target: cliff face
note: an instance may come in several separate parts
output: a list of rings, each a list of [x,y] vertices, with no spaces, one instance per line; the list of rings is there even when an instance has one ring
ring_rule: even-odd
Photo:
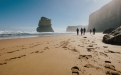
[[[80,26],[69,26],[66,28],[66,32],[76,32],[77,27],[78,28],[81,29],[82,28],[86,28],[87,31],[87,26],[83,26],[79,25]]]
[[[41,17],[41,19],[39,21],[37,29],[37,32],[54,32],[54,31],[51,26],[51,19],[49,19],[45,17]]]
[[[120,26],[121,24],[121,0],[112,0],[112,1],[105,5],[101,8],[95,12],[93,13],[89,16],[89,20],[88,31],[91,29],[96,28],[96,31],[101,32],[102,32],[107,29],[112,28],[116,28]]]

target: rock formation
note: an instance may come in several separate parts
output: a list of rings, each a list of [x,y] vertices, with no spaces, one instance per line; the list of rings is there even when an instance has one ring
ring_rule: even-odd
[[[82,28],[86,28],[87,31],[87,26],[77,25],[79,26],[69,26],[66,28],[66,32],[76,32],[77,27],[78,28],[81,29]]]
[[[45,17],[41,17],[41,19],[39,21],[37,29],[37,32],[54,32],[54,31],[51,26],[51,19],[49,19]]]
[[[103,38],[103,42],[108,44],[112,44],[121,45],[121,26],[117,28],[109,34],[108,35],[104,35]]]
[[[103,34],[107,34],[111,33],[114,29],[115,28],[108,28],[110,29],[106,29],[103,33]]]
[[[89,22],[88,31],[91,29],[96,28],[96,29],[98,32],[102,32],[107,29],[112,28],[116,28],[120,26],[121,24],[121,0],[112,0],[112,1],[102,7],[98,10],[91,14],[90,14],[89,18]]]

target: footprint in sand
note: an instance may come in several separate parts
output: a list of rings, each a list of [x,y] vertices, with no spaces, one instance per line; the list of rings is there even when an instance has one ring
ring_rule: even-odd
[[[5,59],[5,61],[8,61],[19,58],[17,57],[11,57],[13,58]]]
[[[0,63],[0,65],[8,64],[6,63],[8,62],[4,62]]]
[[[94,52],[94,49],[92,48],[87,48],[87,51],[90,52]]]
[[[93,45],[88,45],[88,47],[93,47]]]
[[[16,50],[14,51],[18,51],[20,50]]]
[[[35,51],[35,53],[39,53],[39,51]]]
[[[101,53],[99,54],[105,57],[108,57],[108,55],[102,52],[98,52]]]
[[[64,48],[68,48],[65,46],[61,47]]]
[[[104,66],[106,69],[116,71],[115,66],[110,64],[105,64],[105,66]]]
[[[88,37],[84,37],[82,38],[86,38]]]
[[[121,54],[120,52],[116,52],[109,50],[103,52],[108,53],[116,53]]]
[[[108,48],[108,46],[103,46],[104,48]]]
[[[72,75],[79,75],[79,71],[78,73],[79,69],[77,66],[75,66],[71,68],[72,72]]]
[[[84,66],[84,67],[89,68],[93,68],[95,67],[91,64],[87,64],[85,65]]]
[[[116,71],[106,71],[106,75],[119,75],[121,74]]]
[[[38,52],[40,51],[34,51],[36,52],[32,52],[29,54],[38,53],[43,53],[45,51]]]
[[[27,56],[25,55],[21,55],[19,56],[17,57],[19,58]]]
[[[6,52],[9,53],[13,53],[15,51],[9,51],[11,52]]]
[[[71,51],[75,52],[79,52],[78,51],[76,48],[75,50],[75,46],[72,50],[71,48]]]
[[[95,65],[90,64],[86,64],[85,66],[84,64],[84,67],[89,68],[95,68],[97,70],[102,70],[102,68],[94,66]]]
[[[86,49],[90,51],[90,50],[94,50],[96,48],[92,47],[87,47]]]
[[[18,51],[20,50],[17,50],[8,52],[6,53],[13,53],[17,51]]]
[[[86,60],[92,58],[92,55],[79,55],[79,59],[85,59]]]
[[[49,48],[49,47],[45,47],[44,50],[50,49]]]
[[[9,59],[11,60],[16,59],[18,57],[13,57],[11,58]]]
[[[109,65],[109,61],[104,63],[106,64],[104,66],[106,70],[106,75],[120,75],[121,73],[120,71],[116,70],[114,65],[110,64]]]
[[[88,52],[91,52],[93,50],[91,49],[87,49]]]
[[[111,63],[111,61],[105,61],[105,63]]]

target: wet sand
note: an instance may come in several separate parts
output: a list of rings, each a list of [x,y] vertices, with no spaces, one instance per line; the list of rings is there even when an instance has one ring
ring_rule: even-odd
[[[5,40],[0,40],[0,75],[121,75],[121,46],[112,45],[108,44],[104,44],[102,41],[103,34],[101,33],[96,33],[96,35],[92,35],[88,33],[86,35],[80,36],[82,35],[77,36],[76,34],[72,34],[53,36],[46,36],[30,38],[13,39]]]

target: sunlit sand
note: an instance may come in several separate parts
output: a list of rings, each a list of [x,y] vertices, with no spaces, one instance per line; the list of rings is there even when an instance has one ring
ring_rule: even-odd
[[[100,33],[96,33],[96,35],[91,35],[93,34],[86,33],[86,35],[78,35],[78,36],[75,34],[69,34],[54,36],[46,36],[30,38],[13,39],[5,40],[0,40],[0,75],[100,75],[113,74],[117,75],[121,73],[121,59],[120,61],[121,53],[121,46],[112,45],[108,44],[104,44],[102,41],[102,38],[104,34]]]

